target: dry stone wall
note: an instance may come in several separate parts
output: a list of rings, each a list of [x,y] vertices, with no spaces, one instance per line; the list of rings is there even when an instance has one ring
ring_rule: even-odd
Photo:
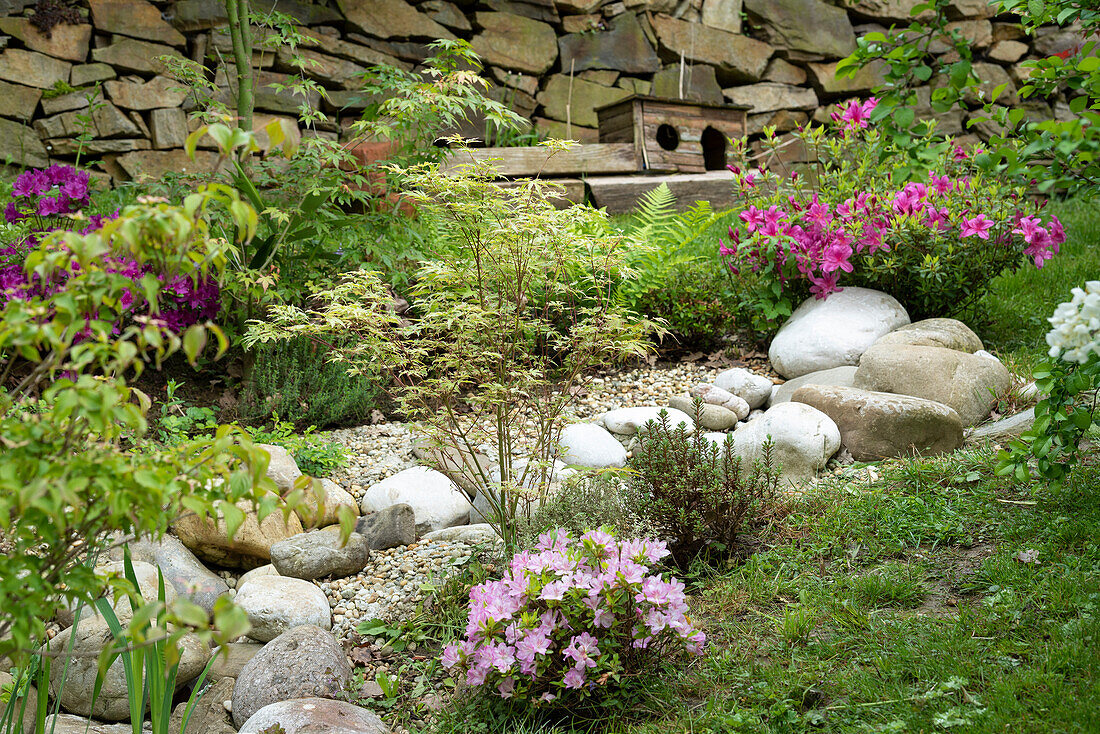
[[[750,134],[772,124],[783,132],[813,119],[825,120],[830,105],[849,96],[866,94],[878,80],[873,69],[846,80],[834,79],[835,63],[854,49],[857,35],[905,21],[919,0],[859,0],[845,4],[811,0],[323,0],[275,0],[272,8],[298,18],[309,40],[298,52],[306,58],[306,74],[328,89],[327,99],[316,99],[329,118],[308,133],[340,139],[362,110],[355,93],[359,74],[370,64],[385,63],[412,70],[428,53],[425,43],[437,38],[466,38],[484,61],[494,92],[547,135],[596,142],[596,108],[634,93],[748,105]],[[195,101],[182,84],[169,77],[160,57],[177,56],[204,63],[222,101],[230,102],[231,77],[221,63],[232,55],[223,0],[77,0],[71,7],[63,0],[0,0],[0,160],[34,167],[75,158],[78,135],[88,133],[81,154],[118,180],[211,164],[212,154],[204,152],[193,162],[182,151]],[[954,26],[972,42],[978,72],[990,88],[1007,83],[1004,99],[1019,101],[1015,90],[1026,76],[1021,61],[1070,49],[1081,40],[1075,33],[1051,28],[1033,38],[1025,37],[1011,17],[993,17],[984,0],[954,0]],[[302,100],[279,88],[295,70],[290,51],[255,52],[257,125],[280,116],[292,120]],[[1068,115],[1066,99],[1027,102],[1033,118]],[[967,113],[959,110],[940,116],[941,131],[963,134]],[[70,7],[68,20],[43,33],[40,20]],[[920,95],[925,114],[931,116],[928,89]],[[986,137],[992,130],[979,126],[976,134]],[[90,109],[89,92],[99,89]]]

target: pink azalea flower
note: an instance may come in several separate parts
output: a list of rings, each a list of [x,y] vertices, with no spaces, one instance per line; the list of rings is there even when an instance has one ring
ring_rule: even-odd
[[[768,208],[764,213],[764,220],[766,224],[776,225],[787,218],[788,214],[784,211],[773,205]]]
[[[892,205],[894,211],[899,214],[906,215],[917,214],[925,207],[916,193],[908,190],[902,190],[896,194],[893,200]]]
[[[989,240],[989,231],[994,223],[982,214],[980,214],[970,219],[963,219],[960,229],[960,237],[963,238],[974,236],[984,240]]]
[[[563,681],[566,687],[570,689],[579,689],[585,682],[585,674],[576,668],[570,668],[568,672],[564,675]]]
[[[1039,233],[1046,234],[1044,229],[1041,227],[1040,220],[1036,217],[1024,217],[1020,219],[1016,228],[1012,230],[1014,234],[1020,234],[1026,243],[1031,244]]]
[[[944,232],[950,228],[949,214],[949,210],[945,207],[938,209],[935,206],[929,205],[926,210],[925,223],[928,227],[937,229]]]
[[[827,273],[835,271],[839,269],[849,273],[853,271],[853,266],[850,262],[850,258],[853,253],[852,247],[842,242],[837,242],[826,248],[822,262],[822,270]]]
[[[451,668],[458,664],[460,658],[459,653],[459,649],[457,644],[450,644],[444,648],[440,659],[442,664],[446,668]]]
[[[838,291],[837,282],[838,277],[837,273],[833,272],[819,276],[812,275],[808,276],[811,282],[810,292],[818,299],[824,299],[830,294]]]
[[[815,200],[807,209],[806,218],[809,221],[822,226],[827,226],[832,222],[833,216],[828,206],[820,203]]]
[[[929,172],[930,182],[937,194],[943,195],[949,192],[952,188],[952,183],[950,178],[946,175],[938,177],[932,172]]]
[[[1048,226],[1048,231],[1055,248],[1066,241],[1066,237],[1064,228],[1061,222],[1056,216],[1052,216],[1050,224]],[[1054,252],[1058,252],[1056,248]]]
[[[870,115],[877,105],[878,100],[872,97],[862,103],[854,99],[841,106],[840,114],[833,113],[833,118],[835,122],[844,121],[846,130],[866,129],[870,121]]]
[[[745,210],[740,213],[740,218],[744,221],[749,232],[755,232],[758,228],[764,224],[765,220],[764,213],[754,205]]]

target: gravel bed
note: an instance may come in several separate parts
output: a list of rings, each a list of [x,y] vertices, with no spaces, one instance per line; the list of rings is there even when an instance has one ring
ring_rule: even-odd
[[[593,421],[606,411],[619,408],[650,405],[665,405],[671,396],[687,393],[695,383],[711,381],[729,366],[710,366],[700,362],[655,367],[645,366],[622,371],[614,370],[598,372],[566,412],[567,420]],[[322,434],[327,439],[343,445],[347,450],[349,463],[329,477],[348,491],[356,500],[360,500],[369,486],[403,470],[420,464],[413,454],[414,430],[407,423],[391,422],[340,429]],[[523,428],[532,429],[535,423],[529,420]]]
[[[358,623],[376,618],[389,622],[394,622],[412,614],[428,594],[420,587],[429,583],[436,584],[470,559],[473,547],[461,542],[437,540],[419,542],[413,545],[373,552],[367,566],[359,573],[350,577],[315,583],[328,597],[333,613],[333,633],[341,640],[350,639]]]

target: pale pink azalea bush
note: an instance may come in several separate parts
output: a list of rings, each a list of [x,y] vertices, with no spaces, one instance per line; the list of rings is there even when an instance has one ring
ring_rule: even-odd
[[[900,300],[914,318],[951,315],[971,304],[997,275],[1031,261],[1038,268],[1057,253],[1066,235],[1057,217],[1041,218],[1044,202],[984,171],[973,160],[980,150],[967,151],[957,145],[928,138],[929,168],[911,181],[912,169],[893,170],[892,141],[883,139],[870,122],[877,100],[854,101],[838,106],[832,129],[816,127],[795,134],[821,163],[808,170],[730,167],[745,205],[728,231],[729,241],[719,241],[719,254],[736,280],[753,284],[756,297],[768,301],[776,318],[786,315],[793,304],[810,294],[821,299],[849,284],[884,290]]]
[[[576,537],[561,529],[541,535],[535,550],[516,554],[503,578],[481,584],[471,589],[465,640],[445,647],[441,663],[452,672],[463,676],[466,684],[482,687],[503,698],[528,700],[537,705],[562,704],[592,696],[678,650],[702,655],[706,635],[690,623],[683,583],[673,578],[665,579],[652,568],[669,553],[664,542],[647,539],[620,540],[600,529]]]

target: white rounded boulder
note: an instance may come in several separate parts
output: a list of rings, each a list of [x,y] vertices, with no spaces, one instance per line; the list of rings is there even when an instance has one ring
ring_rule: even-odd
[[[841,435],[836,423],[825,413],[802,403],[786,402],[772,407],[758,418],[747,423],[733,433],[734,452],[743,459],[743,470],[747,471],[752,463],[762,459],[764,445],[770,439],[773,445],[772,456],[774,464],[779,465],[781,482],[785,485],[798,485],[812,479],[841,446]]]
[[[773,383],[769,378],[752,372],[744,368],[733,368],[719,373],[714,380],[715,385],[743,399],[751,410],[759,407],[767,401],[771,394]]]
[[[404,503],[413,508],[418,534],[468,523],[471,505],[466,496],[450,478],[438,471],[420,466],[407,469],[371,486],[362,497],[361,508],[364,514],[381,511],[395,504]]]
[[[561,449],[560,460],[568,465],[577,465],[591,468],[624,467],[627,462],[627,451],[620,442],[603,427],[598,425],[578,423],[565,426],[561,431],[559,443]]]
[[[250,638],[262,642],[268,642],[290,629],[303,625],[313,625],[326,630],[331,629],[331,614],[328,601],[323,591],[312,583],[301,579],[281,576],[268,575],[251,579],[239,588],[234,602],[247,616],[252,627],[248,634]]]
[[[676,409],[651,406],[614,409],[604,413],[601,419],[604,426],[613,433],[621,435],[634,435],[644,430],[646,424],[650,421],[659,422],[661,412],[666,410],[668,423],[670,429],[675,429],[680,423],[684,423],[689,434],[694,432],[694,422],[690,415]]]
[[[788,379],[812,372],[848,365],[858,365],[860,356],[880,337],[911,322],[907,312],[897,300],[885,293],[858,287],[847,287],[823,300],[811,298],[804,301],[778,331],[771,344],[768,355],[775,370]]]

